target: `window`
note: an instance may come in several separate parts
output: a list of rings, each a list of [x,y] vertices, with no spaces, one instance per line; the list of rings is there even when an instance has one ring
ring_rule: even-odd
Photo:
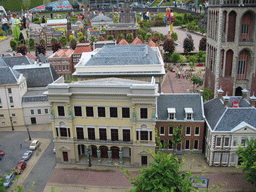
[[[76,127],[78,128],[76,128],[77,135],[77,139],[84,139],[84,132],[83,128]]]
[[[130,141],[130,130],[123,130],[123,141]]]
[[[242,138],[241,141],[241,145],[245,146],[246,138]]]
[[[122,118],[130,118],[130,108],[126,107],[122,107]]]
[[[164,135],[165,133],[165,127],[160,127],[160,135]]]
[[[59,136],[59,132],[57,127],[56,129],[56,134],[57,138]]]
[[[223,154],[222,157],[222,163],[227,163],[228,161],[228,154]]]
[[[141,156],[141,164],[143,165],[147,165],[147,156]]]
[[[187,120],[191,120],[192,119],[192,115],[193,114],[189,113],[187,115]]]
[[[88,139],[91,140],[95,140],[95,129],[93,128],[88,128]]]
[[[217,138],[216,139],[216,146],[219,147],[221,146],[221,138],[219,137]]]
[[[117,107],[110,107],[110,117],[115,118],[117,118],[118,117],[117,112]]]
[[[139,140],[139,131],[136,131],[136,140]]]
[[[146,113],[148,113],[148,109],[146,108],[140,108],[140,118],[143,119],[147,119],[148,118],[148,114]]]
[[[238,65],[238,70],[237,74],[240,75],[241,75],[245,74],[246,62],[246,61],[239,60]]]
[[[13,103],[13,97],[11,96],[9,97],[10,103]]]
[[[65,65],[61,66],[63,67],[63,72],[65,69]]]
[[[98,117],[105,117],[105,107],[98,107]]]
[[[229,146],[229,138],[225,138],[224,143],[225,148],[226,147]]]
[[[4,114],[0,114],[0,118],[4,118]]]
[[[86,107],[86,116],[89,117],[94,117],[93,107]]]
[[[118,141],[118,129],[111,129],[111,141]]]
[[[250,25],[248,24],[242,24],[241,33],[244,34],[249,34],[249,29]]]
[[[66,69],[68,72],[69,68],[69,65],[66,65]]]
[[[186,140],[185,143],[185,149],[190,149],[190,140]]]
[[[233,138],[233,146],[236,146],[237,144],[237,137]]]
[[[38,114],[41,114],[41,109],[39,109],[37,110]]]
[[[100,137],[100,140],[107,140],[107,138],[106,129],[104,128],[100,128],[99,131],[100,136],[99,134]]]
[[[214,163],[219,163],[220,161],[220,154],[219,153],[215,153],[214,159]]]
[[[195,135],[198,136],[200,132],[200,127],[195,127]]]
[[[58,116],[65,116],[64,106],[58,106]]]
[[[45,114],[48,114],[48,109],[45,109]]]
[[[199,141],[197,140],[195,140],[194,143],[194,149],[198,149],[198,145]]]
[[[9,94],[12,93],[12,89],[10,88],[8,88],[8,92]]]
[[[12,113],[11,116],[14,117],[17,115],[14,113]]]
[[[65,128],[60,128],[60,136],[63,137],[67,137],[67,129]]]
[[[235,154],[233,154],[235,153],[231,154],[231,162],[235,162]]]
[[[61,66],[58,66],[59,71],[61,71]]]
[[[190,127],[186,127],[186,135],[191,135],[191,128]]]
[[[34,110],[30,110],[32,116],[34,114]]]
[[[141,135],[139,136],[141,136],[140,140],[148,140],[148,131],[141,131],[140,133]]]
[[[175,117],[174,113],[170,113],[169,115],[169,119],[173,120]]]
[[[169,149],[173,149],[172,141],[170,140],[169,139],[169,143],[168,147]]]
[[[82,107],[80,106],[74,106],[75,117],[76,116],[82,116]]]
[[[173,134],[173,130],[174,128],[173,127],[169,127],[169,135],[172,135]]]
[[[150,141],[152,141],[152,131],[150,131]]]

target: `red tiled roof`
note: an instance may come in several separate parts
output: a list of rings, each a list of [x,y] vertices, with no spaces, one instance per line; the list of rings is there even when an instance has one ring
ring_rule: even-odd
[[[156,47],[156,43],[154,41],[150,40],[148,44],[149,47]]]
[[[18,53],[14,56],[22,56],[22,54],[20,53]]]
[[[138,44],[136,45],[140,44],[143,44],[141,40],[140,40],[137,36],[131,44],[133,45]]]
[[[89,27],[89,31],[101,31],[97,29],[90,29]]]
[[[65,52],[64,49],[60,49],[54,56],[55,57],[61,57],[64,53]]]
[[[75,50],[69,49],[68,48],[62,56],[63,57],[70,57],[71,55],[74,51]]]
[[[92,52],[93,51],[91,46],[80,46],[76,47],[76,48],[73,54],[82,54],[84,52]]]
[[[129,43],[124,39],[123,39],[117,44],[120,45],[129,45]]]
[[[33,60],[36,61],[36,59],[33,55],[29,53],[28,55],[27,53],[27,57],[28,57]]]
[[[71,49],[61,49],[52,57],[70,57],[71,55],[74,51]]]

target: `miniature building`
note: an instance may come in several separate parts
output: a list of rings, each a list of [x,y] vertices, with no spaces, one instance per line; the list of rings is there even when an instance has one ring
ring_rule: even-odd
[[[230,1],[221,0],[219,1],[209,1],[208,12],[207,46],[206,70],[205,81],[205,86],[210,88],[214,93],[216,97],[217,93],[217,89],[222,88],[225,94],[236,96],[241,96],[243,87],[249,90],[251,96],[256,90],[256,65],[255,54],[256,40],[255,25],[256,21],[255,14],[256,12],[255,1],[238,0]]]
[[[101,12],[98,16],[94,17],[91,21],[91,25],[92,27],[96,27],[101,30],[101,29],[106,27],[106,25],[114,23],[112,22],[114,21],[110,18],[106,16],[104,16]]]
[[[136,12],[131,12],[130,5],[131,2],[129,0],[125,0],[125,7],[124,12],[120,12],[119,15],[119,23],[137,23],[136,14]]]
[[[100,35],[101,31],[98,29],[94,30],[89,28],[87,30],[87,40],[89,40],[90,42],[91,36],[94,36],[97,40],[98,38],[101,34]]]
[[[132,33],[133,37],[134,38],[138,36],[138,34],[139,26],[137,24],[131,23],[112,23],[114,24],[110,24],[106,26],[106,31],[105,38],[107,38],[107,36],[112,35],[113,35],[116,40],[118,35],[119,34],[123,34],[124,36],[124,38],[126,38],[128,33]]]
[[[75,66],[79,61],[81,57],[83,52],[92,52],[93,50],[90,44],[91,43],[79,43],[81,44],[77,44],[76,48],[72,55],[72,60],[73,64],[71,65]]]
[[[106,45],[116,45],[116,41],[114,40],[110,41],[112,40],[107,40],[105,41],[97,41],[93,43],[93,49],[101,48]]]

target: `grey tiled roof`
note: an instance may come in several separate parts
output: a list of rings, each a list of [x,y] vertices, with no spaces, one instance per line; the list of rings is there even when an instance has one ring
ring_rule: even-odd
[[[187,117],[186,116],[184,108],[192,108],[193,110],[193,119],[196,120],[203,120],[202,107],[203,107],[201,103],[201,98],[200,94],[161,94],[157,99],[157,112],[158,120],[167,120],[168,116],[167,108],[175,108],[176,112],[175,116],[176,120],[183,120]]]
[[[1,57],[0,58],[0,67],[2,67],[7,66],[7,65]]]
[[[2,58],[8,66],[12,67],[16,65],[28,64],[32,64],[35,62],[28,57],[26,56],[15,56],[13,57],[2,57]]]
[[[1,73],[0,78],[0,85],[6,85],[17,84],[17,79],[19,78],[20,72],[19,74],[16,70],[14,73],[14,70],[9,67],[5,66],[1,67],[0,68]]]
[[[43,94],[47,89],[43,88],[45,89],[35,90],[29,90],[29,88],[27,92],[24,96],[23,95],[22,102],[26,103],[27,102],[35,102],[44,101],[48,101],[48,100],[47,96]]]
[[[102,15],[99,15],[95,17],[90,21],[93,22],[100,22],[113,21],[112,19],[106,16]]]
[[[107,27],[124,27],[133,26],[137,26],[137,24],[133,23],[114,23],[112,24],[108,24],[106,28],[107,30]]]
[[[85,66],[116,65],[132,65],[153,64],[159,64],[160,62],[155,51],[147,45],[126,45],[120,46],[110,45],[106,45],[86,63],[85,62]]]
[[[58,77],[57,73],[55,71],[51,65],[50,64],[46,67],[39,67],[38,65],[34,67],[28,68],[27,67],[21,68],[16,68],[17,71],[25,75],[27,79],[27,86],[30,87],[45,87],[49,84],[56,80]]]
[[[45,57],[45,55],[41,53],[35,58],[40,62],[45,63],[47,62],[47,57]]]
[[[211,129],[215,131],[230,131],[239,124],[243,121],[255,127],[256,127],[256,109],[252,107],[250,107],[249,103],[244,99],[241,98],[243,97],[230,97],[230,100],[228,104],[229,107],[225,107],[222,100],[215,98],[209,101],[204,104],[205,117],[209,124]],[[231,108],[233,100],[234,101],[238,101],[240,107],[238,108]]]

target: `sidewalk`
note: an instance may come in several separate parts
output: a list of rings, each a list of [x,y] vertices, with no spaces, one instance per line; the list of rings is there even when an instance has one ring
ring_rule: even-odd
[[[51,123],[49,124],[43,124],[29,125],[28,127],[29,131],[52,131],[52,127]],[[27,131],[26,126],[14,126],[14,130],[15,128],[14,132],[17,131]],[[4,127],[6,128],[1,128],[0,130],[3,131],[12,131],[11,127]]]

